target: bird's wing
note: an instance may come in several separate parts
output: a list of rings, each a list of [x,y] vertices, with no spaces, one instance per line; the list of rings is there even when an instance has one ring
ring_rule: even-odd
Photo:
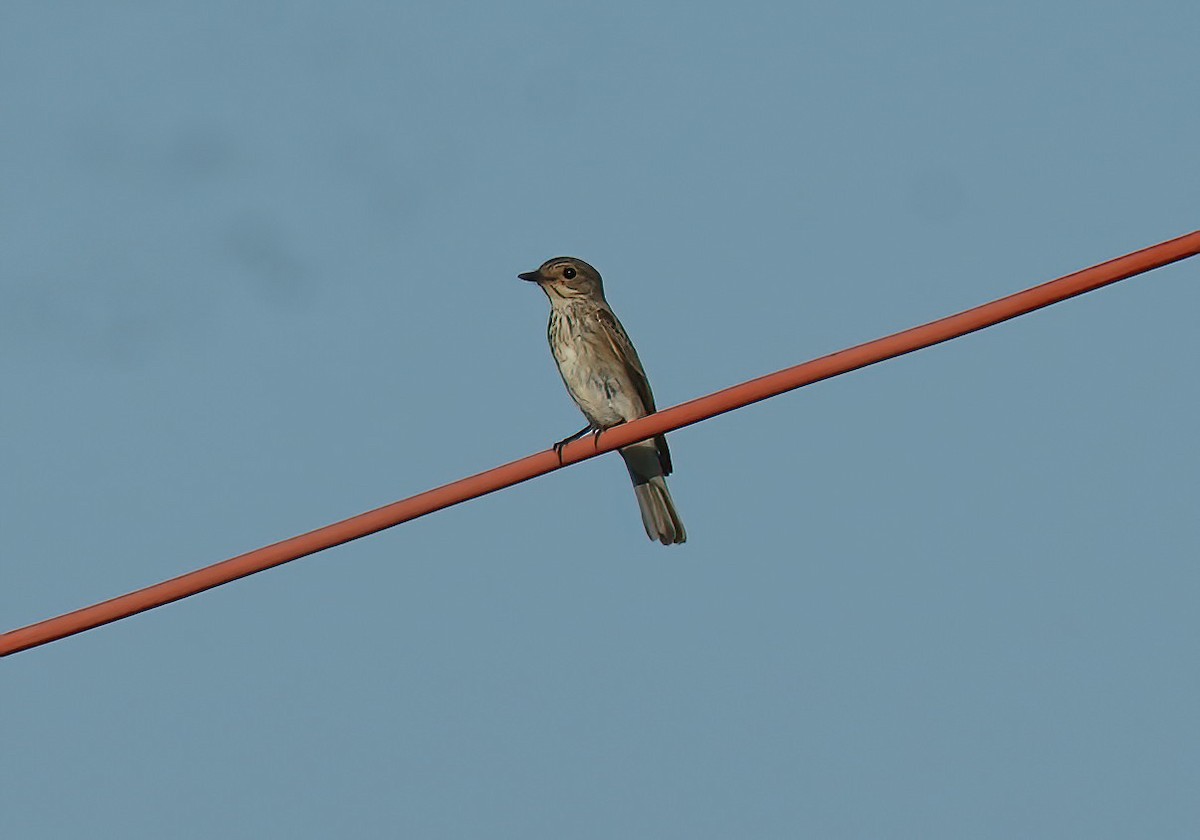
[[[601,328],[601,332],[614,354],[618,358],[629,373],[645,409],[650,413],[656,410],[653,397],[645,371],[631,342],[620,323],[612,312],[604,308],[596,308],[595,316]]]
[[[628,371],[647,413],[652,413],[656,411],[654,399],[647,376],[634,347],[616,316],[608,308],[597,308],[595,316],[601,328],[601,332],[615,354]],[[659,459],[665,475],[670,475],[673,469],[669,449],[664,435],[659,435],[654,438],[658,451]]]

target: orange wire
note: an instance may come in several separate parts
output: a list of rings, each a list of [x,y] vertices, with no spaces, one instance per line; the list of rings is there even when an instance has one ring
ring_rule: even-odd
[[[955,338],[1127,278],[1200,253],[1200,230],[1185,235],[948,317],[767,375],[608,430],[596,442],[590,435],[563,448],[561,462],[552,451],[545,451],[327,526],[127,594],[0,635],[0,657],[88,630],[177,600],[515,484],[662,433],[669,432],[821,380]]]

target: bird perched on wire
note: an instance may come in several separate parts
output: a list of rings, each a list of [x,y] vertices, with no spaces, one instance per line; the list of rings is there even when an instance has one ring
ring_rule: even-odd
[[[581,259],[558,256],[546,261],[535,271],[519,274],[518,278],[538,284],[550,300],[551,309],[547,335],[551,350],[568,392],[590,424],[576,434],[557,444],[555,449],[590,432],[597,434],[614,426],[646,416],[657,410],[643,366],[628,336],[605,299],[601,277],[597,270]],[[632,480],[647,536],[665,545],[683,543],[687,536],[664,479],[673,469],[665,436],[660,435],[619,449]]]

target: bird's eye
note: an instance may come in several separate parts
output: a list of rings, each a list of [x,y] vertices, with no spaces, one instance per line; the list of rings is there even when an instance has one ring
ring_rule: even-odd
[[[576,277],[577,273],[575,268],[571,267],[566,267],[563,272],[563,276],[567,279],[572,279]]]

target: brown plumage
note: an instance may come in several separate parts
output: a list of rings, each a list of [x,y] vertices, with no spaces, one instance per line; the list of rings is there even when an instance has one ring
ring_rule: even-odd
[[[653,413],[656,409],[648,378],[630,339],[605,299],[601,277],[594,267],[577,258],[559,257],[547,261],[536,271],[518,275],[522,279],[538,283],[552,303],[547,338],[567,391],[588,420],[590,429],[600,431]],[[664,479],[673,469],[665,435],[653,438],[619,449],[629,471],[647,534],[665,545],[684,542],[687,536]]]

